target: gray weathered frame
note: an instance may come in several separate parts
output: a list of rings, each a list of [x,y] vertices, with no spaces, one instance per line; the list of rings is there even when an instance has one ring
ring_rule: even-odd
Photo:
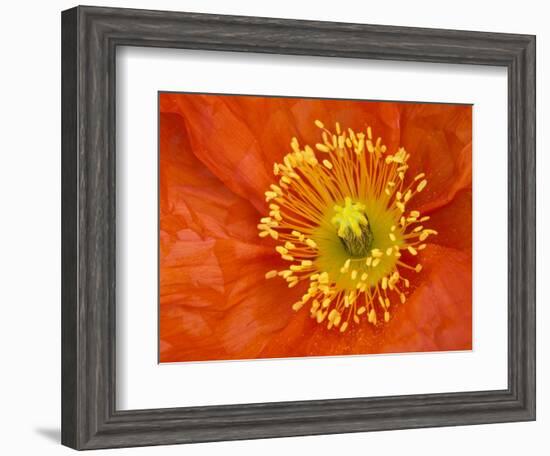
[[[86,449],[244,439],[535,420],[535,36],[382,26],[91,7],[78,7],[62,12],[62,443],[77,449]],[[398,60],[503,66],[508,69],[508,170],[508,211],[509,241],[508,290],[508,388],[504,390],[383,397],[124,411],[117,410],[115,404],[115,102],[115,50],[121,45]]]

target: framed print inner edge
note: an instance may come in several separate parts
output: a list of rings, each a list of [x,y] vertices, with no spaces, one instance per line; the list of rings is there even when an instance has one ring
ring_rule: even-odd
[[[352,24],[91,7],[77,7],[62,13],[62,443],[76,449],[91,449],[336,433],[535,420],[535,42],[535,36]],[[117,46],[135,46],[304,55],[504,66],[508,71],[508,388],[504,390],[398,396],[121,411],[116,409],[115,295],[116,291],[115,79]]]

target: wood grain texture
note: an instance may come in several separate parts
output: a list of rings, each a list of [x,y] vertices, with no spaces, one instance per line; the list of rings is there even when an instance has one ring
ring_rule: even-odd
[[[75,449],[86,449],[260,438],[532,420],[535,414],[535,36],[229,16],[88,7],[78,7],[62,13],[62,427],[62,443]],[[508,68],[509,100],[508,194],[509,252],[508,279],[509,312],[508,341],[508,386],[507,390],[401,396],[144,410],[118,411],[115,406],[115,335],[116,249],[115,50],[121,45],[265,53],[504,66]]]

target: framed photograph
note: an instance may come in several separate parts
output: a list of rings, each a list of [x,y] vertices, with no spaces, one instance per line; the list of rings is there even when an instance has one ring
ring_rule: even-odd
[[[77,6],[62,13],[62,443],[76,450],[535,420],[535,36]]]

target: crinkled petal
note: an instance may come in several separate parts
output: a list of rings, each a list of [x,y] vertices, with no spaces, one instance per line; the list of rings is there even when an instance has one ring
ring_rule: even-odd
[[[472,107],[468,105],[411,104],[403,109],[400,128],[401,132],[401,144],[411,154],[409,162],[411,177],[422,172],[426,174],[428,185],[423,192],[415,196],[414,204],[428,212],[432,211],[449,203],[460,190],[471,188],[472,176]]]
[[[265,271],[285,267],[268,240],[260,244],[256,228],[258,213],[249,203],[226,188],[190,151],[185,125],[179,115],[163,113],[160,120],[161,174],[160,201],[160,362],[256,357],[273,332],[283,327],[293,315],[289,303],[294,298],[296,291],[284,286],[275,295],[272,282],[265,279]]]
[[[292,321],[293,315],[290,304],[295,297],[297,289],[289,289],[280,278],[266,280],[264,271],[282,267],[281,262],[268,248],[232,240],[203,241],[195,239],[188,242],[178,243],[177,247],[187,252],[184,259],[171,268],[167,278],[174,293],[170,295],[161,295],[161,345],[160,358],[162,362],[226,359],[238,359],[257,358],[267,343]]]

